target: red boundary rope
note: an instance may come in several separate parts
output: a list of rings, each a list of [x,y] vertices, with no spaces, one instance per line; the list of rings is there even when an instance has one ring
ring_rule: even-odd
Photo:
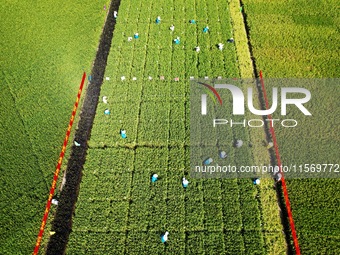
[[[278,145],[274,129],[272,124],[272,116],[268,114],[268,118],[271,120],[270,123],[270,130],[273,140],[277,162],[279,167],[280,167],[280,172],[282,176],[281,180],[284,196],[288,216],[291,230],[295,249],[297,255],[301,254],[297,236],[293,217],[291,209],[290,201],[289,199],[287,187],[282,169],[281,159],[279,154]],[[262,71],[260,71],[260,79],[263,92],[266,106],[266,109],[269,109],[269,105],[265,87],[264,84],[263,78]]]
[[[33,253],[33,255],[34,255],[38,254],[45,227],[48,216],[50,210],[52,198],[53,197],[57,182],[62,162],[65,154],[66,146],[67,146],[71,130],[76,113],[78,106],[83,87],[86,76],[86,74],[84,71],[82,78],[78,92],[76,101],[75,102],[70,120],[66,134],[65,138],[64,139],[63,145],[56,168],[52,184],[47,202],[44,214],[35,246]]]

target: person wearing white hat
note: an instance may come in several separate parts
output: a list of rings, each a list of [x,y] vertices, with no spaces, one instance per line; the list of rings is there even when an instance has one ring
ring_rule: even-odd
[[[120,132],[120,134],[123,139],[127,138],[126,131],[127,130],[121,129]]]
[[[282,173],[278,172],[275,176],[275,178],[276,182],[280,182],[282,178]]]
[[[254,179],[253,184],[255,185],[259,185],[260,184],[260,180],[261,179],[258,178]]]
[[[230,38],[226,41],[229,43],[234,43],[234,39],[232,38]]]
[[[204,160],[203,163],[205,165],[210,165],[213,161],[213,159],[212,158],[208,158]]]
[[[174,31],[175,27],[174,25],[171,25],[170,28],[171,31]]]
[[[174,38],[174,43],[177,44],[181,43],[180,42],[180,38],[178,36],[175,40]]]
[[[158,175],[157,174],[153,174],[152,178],[151,179],[151,180],[153,183],[157,181],[158,179]]]
[[[221,50],[222,52],[224,45],[225,44],[220,43],[218,45],[219,50]]]
[[[183,176],[182,182],[182,186],[185,188],[187,188],[189,183],[189,181],[184,177]]]
[[[168,239],[169,232],[167,230],[161,237],[162,244],[163,243],[165,243]]]
[[[241,140],[237,140],[235,144],[236,148],[241,148],[243,145],[243,141]]]

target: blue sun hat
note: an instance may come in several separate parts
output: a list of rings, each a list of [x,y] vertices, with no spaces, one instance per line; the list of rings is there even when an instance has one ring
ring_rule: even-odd
[[[180,38],[178,36],[175,40],[174,38],[174,43],[176,44],[180,44]]]
[[[135,39],[138,39],[139,38],[139,34],[137,33],[135,33],[134,36]]]
[[[207,158],[207,159],[203,161],[203,162],[204,165],[208,165],[212,163],[213,161],[213,159],[211,158]]]
[[[207,26],[203,28],[203,32],[206,33],[209,31],[209,27]]]

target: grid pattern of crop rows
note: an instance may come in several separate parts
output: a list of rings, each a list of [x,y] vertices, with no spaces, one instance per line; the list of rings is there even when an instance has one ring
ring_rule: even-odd
[[[182,176],[188,176],[189,161],[188,82],[190,76],[201,77],[238,77],[238,67],[234,45],[225,42],[232,34],[227,1],[176,0],[172,1],[122,1],[118,15],[118,20],[106,71],[107,80],[103,83],[101,96],[108,96],[108,104],[99,103],[90,141],[90,147],[84,171],[73,224],[73,230],[68,245],[67,254],[230,254],[266,254],[272,249],[269,240],[282,242],[281,226],[267,224],[262,221],[262,199],[259,190],[250,179],[189,179],[190,183],[186,192],[181,185]],[[249,165],[252,161],[251,149],[246,145],[237,151],[231,148],[232,141],[237,138],[249,142],[248,134],[241,129],[231,129],[224,134],[230,141],[230,163],[236,165]],[[161,243],[159,235],[169,230],[169,240],[167,246]],[[127,129],[127,139],[121,139],[119,133],[120,128]],[[156,172],[160,178],[156,183],[150,183],[150,176]],[[139,39],[128,42],[127,38],[137,32],[141,35]],[[173,45],[172,40],[178,36],[182,39],[180,45]],[[216,45],[221,42],[226,44],[224,51],[219,51]],[[204,25],[209,25],[210,33],[202,34]],[[161,15],[161,24],[155,24],[154,19]],[[189,19],[196,19],[197,25],[189,24]],[[201,49],[200,53],[195,52],[193,48],[199,45]],[[111,115],[103,115],[106,108],[111,110]],[[169,28],[171,24],[175,24],[175,31],[171,32]],[[159,80],[160,75],[165,77],[164,81]],[[125,76],[127,80],[121,81],[121,76]],[[284,252],[280,249],[276,254]],[[172,79],[179,78],[177,82]]]

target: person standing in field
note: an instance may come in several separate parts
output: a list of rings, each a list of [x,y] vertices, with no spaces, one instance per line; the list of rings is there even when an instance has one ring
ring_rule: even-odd
[[[183,176],[182,182],[182,186],[185,188],[187,188],[189,183],[189,181],[184,177]]]
[[[255,185],[259,185],[260,183],[260,179],[259,178],[255,178],[253,181],[254,186]]]
[[[127,138],[126,131],[127,130],[121,129],[120,132],[120,134],[123,139]]]
[[[167,230],[162,236],[161,234],[161,239],[162,243],[166,243],[166,242],[168,239],[169,232]]]
[[[229,43],[234,43],[234,39],[232,38],[230,38],[226,41]]]
[[[158,179],[158,175],[157,174],[153,174],[151,180],[153,183],[157,181]]]

